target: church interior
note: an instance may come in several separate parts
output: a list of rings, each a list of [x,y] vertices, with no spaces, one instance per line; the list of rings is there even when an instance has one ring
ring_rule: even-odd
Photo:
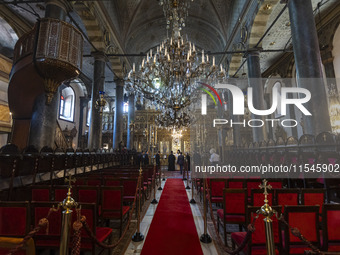
[[[340,254],[340,0],[62,0],[0,0],[0,255],[71,254],[151,255],[288,254]]]

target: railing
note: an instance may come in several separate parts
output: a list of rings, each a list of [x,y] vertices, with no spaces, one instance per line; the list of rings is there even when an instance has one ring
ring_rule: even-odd
[[[65,150],[69,148],[69,146],[67,142],[67,140],[63,133],[59,123],[56,119],[57,125],[55,132],[55,144],[57,148],[61,148],[61,149]]]

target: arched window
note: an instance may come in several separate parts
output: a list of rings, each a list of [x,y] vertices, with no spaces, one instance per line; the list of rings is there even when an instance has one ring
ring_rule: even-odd
[[[74,112],[75,98],[75,94],[72,88],[71,87],[67,87],[61,91],[60,98],[59,118],[63,120],[69,121],[73,121],[74,119]]]
[[[129,107],[129,106],[128,102],[124,102],[123,108],[123,112],[126,113],[128,113]]]
[[[90,125],[91,117],[91,113],[92,101],[91,99],[88,103],[87,111],[87,115],[86,119],[87,119],[86,125],[88,126]]]

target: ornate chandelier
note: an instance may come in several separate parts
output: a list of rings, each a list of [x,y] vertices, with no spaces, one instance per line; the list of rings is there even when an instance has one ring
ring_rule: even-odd
[[[190,0],[160,0],[159,3],[163,8],[163,11],[166,19],[167,29],[170,29],[171,25],[173,25],[174,21],[179,24],[178,25],[180,31],[184,26],[185,28],[185,20],[188,15],[188,10],[190,6]]]
[[[195,115],[191,115],[184,111],[179,112],[177,111],[172,111],[168,109],[160,114],[159,114],[155,120],[156,126],[160,127],[158,128],[164,127],[168,129],[173,129],[171,130],[179,129],[183,127],[189,127],[191,123],[192,124],[194,120],[193,117]]]
[[[202,79],[206,79],[217,78],[221,79],[225,78],[226,73],[222,65],[218,68],[215,63],[215,57],[212,58],[212,64],[209,60],[209,56],[204,54],[204,49],[198,53],[194,44],[189,41],[184,39],[177,30],[172,37],[165,40],[157,47],[155,52],[151,49],[143,59],[138,71],[133,63],[133,69],[129,72],[126,83],[130,84],[131,88],[141,93],[145,98],[157,103],[161,109],[173,109],[178,110],[186,107],[191,103],[190,97],[197,88],[196,82]]]
[[[215,57],[210,58],[202,49],[197,49],[195,45],[186,38],[181,35],[180,31],[183,26],[189,4],[186,0],[181,1],[177,0],[163,0],[160,4],[162,5],[167,22],[171,20],[172,30],[171,37],[164,40],[155,48],[150,50],[145,58],[143,58],[137,71],[135,63],[133,63],[133,68],[129,73],[126,79],[126,83],[129,89],[139,92],[146,99],[151,101],[158,106],[157,108],[163,112],[163,118],[161,115],[159,121],[164,126],[187,126],[187,120],[179,120],[189,115],[187,108],[191,104],[194,94],[200,86],[197,82],[203,79],[211,82],[216,80],[220,81],[226,78],[226,72],[221,64],[219,68],[215,62]],[[171,118],[164,122],[164,118]],[[185,6],[183,10],[180,7]]]

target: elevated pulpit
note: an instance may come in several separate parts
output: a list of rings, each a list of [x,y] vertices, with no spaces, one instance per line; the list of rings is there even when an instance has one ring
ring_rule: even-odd
[[[13,66],[11,71],[8,92],[9,107],[13,117],[12,142],[20,148],[25,148],[28,144],[31,121],[35,102],[38,96],[45,95],[45,104],[50,104],[59,86],[65,81],[76,78],[80,73],[82,62],[83,39],[81,33],[69,23],[57,19],[47,18],[43,18],[38,21],[32,30],[20,38],[15,46],[14,53]],[[53,126],[54,123],[40,123],[47,126]],[[43,141],[44,145],[49,145],[50,141]],[[49,133],[46,137],[46,139],[52,135]],[[43,108],[43,105],[38,106]]]

